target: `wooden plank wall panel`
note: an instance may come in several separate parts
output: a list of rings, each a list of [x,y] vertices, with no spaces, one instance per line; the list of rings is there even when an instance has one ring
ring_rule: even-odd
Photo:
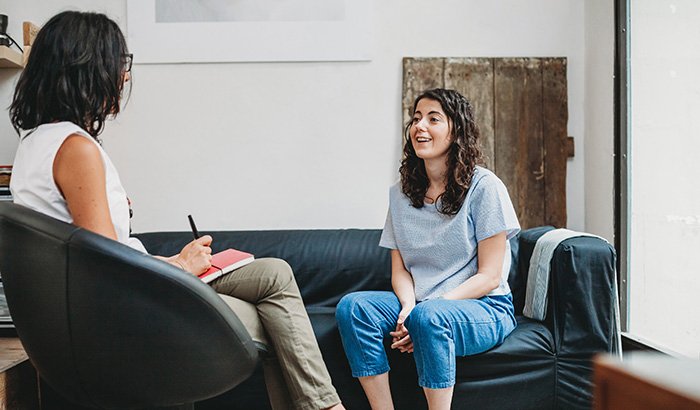
[[[524,172],[522,161],[518,161],[518,153],[525,148],[518,145],[517,133],[518,127],[518,118],[520,114],[520,99],[522,78],[524,74],[516,67],[508,65],[501,59],[497,59],[494,63],[494,77],[495,139],[495,147],[494,152],[496,157],[495,166],[492,170],[503,181],[507,188],[520,222],[523,225],[520,213],[520,188],[518,184],[518,174]]]
[[[565,227],[567,222],[566,205],[566,196],[560,194],[566,191],[567,157],[567,124],[568,120],[566,62],[565,58],[544,58],[542,70],[543,82],[543,109],[544,147],[546,159],[545,168],[545,224],[557,227]]]
[[[487,166],[501,178],[507,187],[523,229],[539,226],[546,224],[561,227],[566,227],[566,185],[568,108],[567,101],[566,58],[404,58],[403,126],[410,120],[410,108],[415,98],[426,90],[438,87],[455,89],[467,97],[473,104],[482,136],[482,145],[487,158]]]
[[[497,171],[515,168],[516,175],[512,186],[517,186],[518,207],[516,209],[521,226],[534,227],[544,225],[544,155],[542,121],[542,86],[541,63],[539,59],[527,58],[509,58],[507,59],[496,59],[495,64],[496,109],[499,115],[510,115],[514,117],[508,121],[515,129],[503,129],[497,121],[497,130],[496,139],[500,142],[509,143],[509,147],[502,145],[497,157],[500,163],[502,152],[508,152],[512,163],[497,164]],[[503,83],[512,88],[502,89],[498,86]],[[499,103],[508,108],[502,113]]]
[[[403,94],[402,98],[403,116],[403,127],[406,126],[412,117],[412,105],[415,99],[423,92],[431,89],[444,87],[444,58],[403,58]]]
[[[494,77],[493,59],[485,58],[446,58],[445,63],[445,71],[444,75],[445,81],[444,88],[456,90],[466,97],[472,104],[477,122],[482,138],[481,142],[486,161],[486,167],[493,170],[495,157],[494,150]]]
[[[545,222],[545,158],[543,124],[544,120],[542,106],[543,94],[542,64],[541,59],[527,58],[524,63],[527,67],[526,86],[528,98],[525,109],[528,127],[522,131],[521,138],[527,140],[527,166],[529,174],[524,180],[526,203],[526,209],[524,213],[527,215],[528,226],[542,226]]]

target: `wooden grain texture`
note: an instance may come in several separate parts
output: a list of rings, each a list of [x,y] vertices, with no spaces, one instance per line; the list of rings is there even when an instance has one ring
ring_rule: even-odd
[[[4,338],[0,338],[0,373],[5,371],[29,359],[21,343],[18,338]]]
[[[519,153],[527,148],[519,145],[518,133],[519,121],[521,114],[522,85],[524,77],[524,72],[503,59],[497,59],[494,63],[494,81],[495,99],[494,103],[495,115],[495,143],[494,152],[496,157],[495,166],[492,170],[497,174],[507,187],[522,226],[523,222],[520,218],[520,188],[518,175],[525,173],[524,162],[519,160]]]
[[[40,29],[39,27],[30,22],[26,21],[23,24],[23,40],[25,46],[29,46],[33,45],[33,43]]]
[[[403,58],[403,71],[402,114],[402,131],[412,117],[412,112],[413,104],[416,98],[425,91],[435,88],[440,88],[444,87],[444,58],[407,58]]]
[[[668,362],[660,369],[653,364],[656,359],[649,362],[650,366],[644,373],[639,366],[627,366],[622,363],[603,355],[597,355],[593,361],[594,397],[594,410],[700,410],[700,397],[697,393],[693,394],[678,388],[674,383],[678,377],[685,377],[689,380],[697,380],[698,372],[697,360],[691,359],[678,359],[670,357],[662,357],[657,360]],[[671,369],[667,363],[672,361],[676,361],[680,364],[677,369]],[[651,371],[657,374],[654,379],[647,377],[646,371]],[[675,373],[669,374],[669,369]]]
[[[539,59],[525,58],[504,58],[495,60],[495,88],[496,132],[495,137],[496,173],[504,182],[508,188],[521,225],[524,229],[543,225],[544,221],[544,156],[542,126],[542,86],[541,63]]]
[[[567,145],[568,140],[567,129],[568,116],[567,93],[566,60],[562,58],[543,58],[542,63],[543,93],[543,102],[542,113],[544,119],[543,123],[545,159],[544,179],[545,183],[545,208],[544,212],[545,218],[544,223],[559,228],[567,227],[566,201],[566,195],[561,195],[562,192],[566,192],[566,182],[568,150]]]
[[[494,145],[494,75],[493,58],[446,58],[445,63],[445,88],[456,90],[467,98],[473,106],[476,120],[481,136],[481,144],[486,160],[486,167],[493,170],[495,162]]]
[[[18,338],[0,338],[0,410],[39,410],[38,381],[37,373],[29,361],[25,352]]]

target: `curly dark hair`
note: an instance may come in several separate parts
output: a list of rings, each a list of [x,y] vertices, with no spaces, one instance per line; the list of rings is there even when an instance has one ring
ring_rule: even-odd
[[[437,210],[443,214],[452,216],[457,214],[461,208],[468,192],[476,166],[485,164],[480,144],[480,133],[474,117],[472,106],[466,98],[454,90],[434,89],[425,92],[416,99],[411,112],[414,113],[420,100],[427,98],[438,102],[449,120],[452,141],[448,153],[447,162],[448,170],[445,190],[434,202],[442,201]],[[413,120],[406,125],[404,136],[404,157],[400,169],[402,191],[410,200],[412,206],[416,208],[422,208],[429,185],[429,181],[423,160],[417,156],[411,141],[410,132]]]
[[[68,11],[56,15],[47,22],[39,32],[31,49],[27,64],[18,81],[10,108],[11,123],[18,134],[23,130],[32,130],[43,124],[59,121],[70,121],[81,127],[95,139],[102,132],[107,116],[118,114],[126,73],[124,69],[128,53],[126,42],[120,29],[116,23],[103,14],[86,12]]]

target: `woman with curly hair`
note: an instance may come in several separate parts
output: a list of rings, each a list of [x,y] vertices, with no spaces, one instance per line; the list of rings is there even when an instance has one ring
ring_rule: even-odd
[[[400,168],[401,181],[390,189],[390,206],[379,246],[391,249],[393,292],[357,292],[347,295],[339,302],[336,317],[353,376],[358,377],[373,409],[393,409],[388,376],[389,366],[383,344],[383,338],[392,337],[391,348],[414,355],[419,378],[431,410],[450,408],[455,380],[455,357],[477,354],[501,344],[516,326],[512,298],[507,280],[511,262],[509,241],[520,229],[507,189],[496,175],[481,166],[480,134],[474,118],[472,106],[465,97],[452,90],[434,89],[419,96],[414,103],[412,119],[405,129],[404,159]]]

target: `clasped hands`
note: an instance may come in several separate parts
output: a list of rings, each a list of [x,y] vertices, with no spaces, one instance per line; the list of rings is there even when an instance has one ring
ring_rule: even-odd
[[[393,337],[391,347],[393,349],[397,349],[403,353],[413,353],[413,343],[407,329],[404,324],[405,320],[413,309],[414,306],[409,306],[403,307],[398,316],[398,318],[395,331],[389,333]]]

